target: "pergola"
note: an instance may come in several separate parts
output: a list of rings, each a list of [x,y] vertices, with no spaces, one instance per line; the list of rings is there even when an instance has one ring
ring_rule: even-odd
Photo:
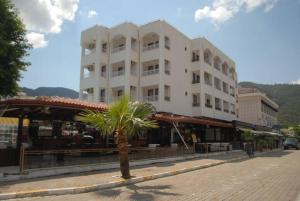
[[[0,117],[13,117],[19,119],[18,124],[17,144],[16,149],[17,159],[18,157],[22,141],[23,129],[23,119],[29,119],[29,121],[36,120],[47,120],[70,121],[74,121],[74,116],[85,110],[104,111],[109,107],[103,103],[92,103],[75,99],[56,97],[37,97],[35,98],[31,98],[21,99],[17,98],[1,101],[0,102]]]

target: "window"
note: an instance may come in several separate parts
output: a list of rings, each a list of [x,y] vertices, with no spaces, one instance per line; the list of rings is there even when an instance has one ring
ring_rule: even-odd
[[[130,71],[131,75],[137,76],[135,75],[137,75],[136,68],[136,62],[135,61],[131,61]]]
[[[214,78],[214,85],[216,89],[221,90],[221,80],[219,78],[215,77]]]
[[[195,84],[200,83],[200,72],[198,71],[194,72],[192,74],[192,84]]]
[[[101,89],[100,92],[100,102],[105,102],[105,95],[106,97],[105,93],[105,89]]]
[[[225,82],[223,82],[223,92],[227,94],[229,93],[228,84]]]
[[[212,108],[212,96],[208,94],[205,94],[205,106],[209,108]]]
[[[170,48],[170,40],[168,36],[166,36],[164,37],[165,43],[165,48],[169,50]]]
[[[170,75],[170,61],[166,60],[165,61],[165,74]]]
[[[121,89],[119,90],[117,90],[117,96],[119,97],[123,96],[123,90]]]
[[[135,51],[137,50],[137,40],[135,38],[131,38],[131,49]]]
[[[102,77],[106,77],[106,65],[102,65],[104,66],[101,66],[101,75]]]
[[[192,52],[192,62],[195,62],[200,60],[199,50],[196,50]]]
[[[137,87],[135,86],[130,86],[130,97],[132,101],[135,101],[136,99],[137,91]]]
[[[104,42],[102,44],[102,52],[107,53],[107,44],[108,43]]]
[[[233,86],[230,86],[230,95],[233,97],[235,97],[235,90]]]
[[[229,113],[229,103],[227,101],[223,101],[223,111],[227,113]]]
[[[165,95],[164,97],[166,98],[163,98],[167,101],[170,101],[170,86],[166,85],[164,87],[164,91]]]
[[[212,86],[212,75],[206,72],[204,72],[204,78],[205,84]]]
[[[214,68],[218,70],[220,70],[221,66],[220,68],[221,65],[221,61],[219,57],[217,55],[214,59]]]
[[[200,105],[200,95],[198,92],[197,94],[193,94],[193,107],[199,107]]]
[[[235,112],[236,108],[235,110],[235,105],[231,103],[230,105],[231,109],[231,114],[235,115]]]
[[[212,52],[211,54],[210,50],[206,49],[204,53],[204,59],[205,63],[209,64],[210,66],[212,64],[212,60],[211,62],[212,58]]]
[[[215,97],[215,98],[215,109],[221,111],[222,109],[221,103],[222,105],[221,100],[222,99]]]
[[[222,65],[222,73],[226,75],[228,75],[228,65],[225,61]]]

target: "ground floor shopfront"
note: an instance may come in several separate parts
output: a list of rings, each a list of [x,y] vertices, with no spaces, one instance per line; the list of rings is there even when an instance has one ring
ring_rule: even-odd
[[[47,168],[57,166],[82,165],[84,164],[107,163],[118,161],[118,151],[115,144],[115,139],[113,135],[104,137],[100,132],[87,125],[74,121],[74,116],[86,109],[97,110],[102,111],[106,109],[105,105],[72,100],[68,99],[43,97],[43,98],[24,100],[10,100],[1,102],[2,117],[16,117],[19,119],[17,129],[16,141],[13,146],[9,145],[0,150],[1,154],[1,166],[20,165],[22,170],[36,168]],[[239,144],[234,128],[230,122],[209,119],[188,117],[184,116],[169,114],[161,114],[157,113],[152,118],[158,122],[159,128],[155,129],[142,130],[136,135],[129,139],[129,156],[130,160],[134,160],[154,158],[178,156],[199,152],[225,151],[234,148],[240,148],[234,144]],[[23,124],[25,118],[27,123]]]

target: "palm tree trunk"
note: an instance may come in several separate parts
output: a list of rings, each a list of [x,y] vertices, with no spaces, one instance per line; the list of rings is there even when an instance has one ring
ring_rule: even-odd
[[[116,130],[117,140],[117,146],[119,154],[120,166],[121,173],[123,178],[126,179],[130,178],[129,166],[128,149],[128,143],[127,139],[126,134],[125,134],[123,129],[118,129]]]

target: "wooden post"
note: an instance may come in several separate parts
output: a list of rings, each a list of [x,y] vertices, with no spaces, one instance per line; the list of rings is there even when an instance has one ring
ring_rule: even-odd
[[[23,174],[24,170],[24,162],[25,158],[24,160],[25,154],[25,150],[23,146],[24,145],[21,145],[20,150],[19,166],[20,168],[20,174]]]
[[[18,124],[17,142],[16,150],[17,152],[17,159],[20,159],[20,154],[22,142],[23,134],[23,121],[24,117],[23,115],[19,117]]]

